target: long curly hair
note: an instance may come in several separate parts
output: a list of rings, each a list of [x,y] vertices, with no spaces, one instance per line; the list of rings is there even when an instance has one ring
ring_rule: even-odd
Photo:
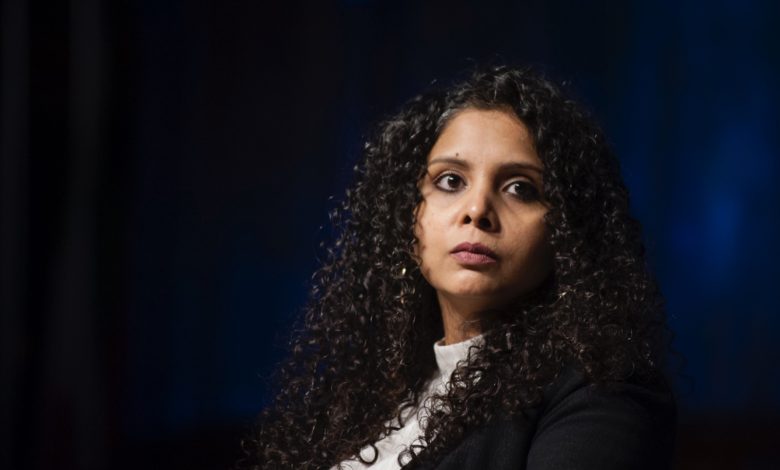
[[[336,232],[321,266],[314,274],[308,304],[291,338],[289,357],[277,368],[273,402],[262,412],[255,430],[243,443],[246,456],[238,466],[245,468],[328,469],[393,431],[407,408],[418,406],[425,383],[437,369],[432,344],[444,335],[435,291],[422,275],[414,256],[414,212],[422,198],[417,184],[425,174],[428,155],[442,129],[458,111],[469,108],[513,111],[528,129],[544,168],[543,191],[550,208],[544,217],[554,258],[552,273],[535,291],[493,317],[483,330],[483,343],[471,347],[468,361],[462,361],[451,377],[449,390],[434,397],[422,439],[399,456],[399,464],[411,465],[440,457],[461,440],[468,431],[497,417],[523,419],[524,411],[540,403],[543,388],[555,380],[567,364],[576,364],[590,382],[653,381],[663,376],[665,317],[663,299],[646,263],[640,224],[629,214],[629,195],[621,177],[619,165],[597,124],[557,86],[530,69],[492,66],[477,70],[459,84],[432,90],[412,99],[395,116],[382,121],[365,146],[353,182],[331,217]]]

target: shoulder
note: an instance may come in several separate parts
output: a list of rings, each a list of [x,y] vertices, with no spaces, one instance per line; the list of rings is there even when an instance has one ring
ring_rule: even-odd
[[[659,373],[656,379],[644,381],[628,381],[597,384],[588,381],[582,371],[574,365],[568,365],[563,370],[557,380],[545,388],[543,401],[538,408],[540,421],[548,421],[564,410],[569,410],[573,407],[600,408],[604,407],[629,414],[635,414],[639,417],[645,417],[659,425],[675,425],[677,410],[674,394],[668,381]]]
[[[587,381],[583,372],[574,366],[568,366],[554,383],[546,389],[544,399],[537,412],[535,429],[528,456],[528,468],[669,468],[671,464],[677,424],[677,409],[674,394],[667,380],[659,373],[655,381],[631,381],[597,384]]]
[[[542,403],[525,413],[523,419],[505,419],[495,421],[474,430],[434,468],[441,470],[475,468],[544,470],[557,469],[662,469],[671,467],[677,416],[674,395],[667,382],[661,378],[651,383],[624,382],[601,385],[591,384],[577,367],[567,366],[552,384],[545,388]]]

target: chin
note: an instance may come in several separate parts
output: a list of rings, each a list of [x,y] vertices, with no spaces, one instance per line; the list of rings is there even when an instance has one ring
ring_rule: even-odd
[[[482,295],[487,296],[496,294],[496,293],[506,289],[506,287],[496,283],[495,280],[485,276],[462,276],[452,281],[450,285],[452,287],[451,292],[466,295],[478,296]]]
[[[495,300],[500,294],[500,290],[494,287],[473,287],[465,288],[461,287],[450,290],[445,290],[451,297],[459,297],[470,300],[478,300],[483,299],[487,303]]]

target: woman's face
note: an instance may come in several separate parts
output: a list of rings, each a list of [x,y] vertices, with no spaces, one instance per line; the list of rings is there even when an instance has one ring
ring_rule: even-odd
[[[552,259],[543,218],[547,210],[542,197],[542,164],[536,153],[527,128],[514,114],[497,110],[482,110],[467,108],[457,113],[445,127],[428,156],[427,173],[419,183],[423,199],[417,209],[415,232],[418,241],[416,251],[423,276],[436,290],[440,301],[453,305],[461,303],[480,310],[504,306],[538,286],[550,272]]]

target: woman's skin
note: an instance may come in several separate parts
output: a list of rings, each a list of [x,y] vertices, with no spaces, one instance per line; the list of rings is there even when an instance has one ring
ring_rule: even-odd
[[[542,195],[542,165],[526,127],[513,113],[503,111],[466,108],[451,118],[428,155],[428,169],[420,184],[423,200],[417,208],[415,230],[418,242],[415,251],[423,276],[436,290],[444,328],[444,344],[453,344],[480,334],[479,316],[488,309],[501,307],[530,292],[542,282],[551,270],[552,258],[543,217],[548,210]],[[455,247],[464,242],[479,243],[492,250],[494,256],[464,252],[453,253]]]

